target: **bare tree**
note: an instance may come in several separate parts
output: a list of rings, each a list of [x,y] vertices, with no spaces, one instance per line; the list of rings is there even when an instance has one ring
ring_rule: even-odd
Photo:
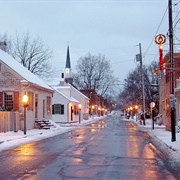
[[[124,87],[119,96],[119,100],[121,108],[123,109],[129,106],[136,104],[142,104],[142,91],[140,77],[140,70],[138,66],[137,68],[128,74],[126,80],[125,78],[125,83]],[[158,94],[158,86],[154,86],[154,84],[158,84],[158,77],[156,76],[154,76],[154,71],[157,66],[158,66],[157,62],[153,62],[148,66],[143,66],[143,72],[145,88],[145,97],[146,107],[149,107],[151,101],[152,103],[153,99],[153,96]]]
[[[22,34],[22,35],[17,33],[14,39],[8,39],[6,34],[5,38],[7,42],[7,52],[11,55],[19,62],[30,71],[35,74],[43,78],[47,78],[48,77],[52,74],[53,70],[51,65],[49,62],[50,58],[52,58],[52,51],[50,51],[48,47],[45,47],[43,43],[40,39],[41,38],[31,39],[29,32],[25,33],[27,34]]]
[[[89,53],[88,55],[79,59],[76,66],[77,71],[78,72],[72,76],[74,77],[73,79],[75,86],[79,87],[81,89],[91,90],[92,89],[96,91],[102,96],[107,93],[113,91],[113,85],[117,84],[118,81],[117,80],[113,75],[112,70],[111,72],[110,62],[106,59],[104,55],[99,54],[98,56],[94,55],[92,55]]]

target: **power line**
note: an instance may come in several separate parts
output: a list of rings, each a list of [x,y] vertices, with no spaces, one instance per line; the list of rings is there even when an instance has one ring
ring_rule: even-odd
[[[151,46],[154,41],[154,38],[156,34],[157,34],[164,19],[168,9],[168,7],[167,7],[163,16],[160,22],[155,34],[150,44],[144,54],[144,57],[148,51],[149,50]]]

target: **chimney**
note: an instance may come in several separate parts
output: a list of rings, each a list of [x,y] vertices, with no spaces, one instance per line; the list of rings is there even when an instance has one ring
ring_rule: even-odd
[[[62,79],[64,79],[64,73],[62,73],[61,76]]]
[[[7,43],[4,41],[0,41],[0,49],[1,49],[6,52],[7,50]]]

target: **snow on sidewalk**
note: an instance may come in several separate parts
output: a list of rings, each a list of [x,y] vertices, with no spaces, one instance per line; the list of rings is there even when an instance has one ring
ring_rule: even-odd
[[[67,124],[62,125],[62,126],[50,120],[54,127],[51,128],[47,130],[48,129],[37,129],[27,130],[26,135],[25,135],[23,131],[13,132],[14,131],[4,133],[0,133],[0,151],[7,149],[8,149],[34,141],[39,141],[39,140],[54,136],[60,134],[71,131],[75,129],[79,126],[90,124],[98,120],[104,118],[102,117],[93,117],[95,118],[91,118],[88,120],[84,120],[79,123],[79,122]]]

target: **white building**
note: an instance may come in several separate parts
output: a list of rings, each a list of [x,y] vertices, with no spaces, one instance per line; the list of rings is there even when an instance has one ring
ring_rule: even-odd
[[[72,82],[73,84],[73,79],[71,75],[71,65],[70,60],[69,45],[67,48],[67,52],[65,70],[65,78],[64,76],[63,78],[64,74],[63,75],[59,85],[51,86],[55,91],[52,101],[52,110],[53,108],[52,115],[52,120],[56,122],[65,123],[69,123],[73,122],[80,121],[83,119],[88,119],[89,113],[89,98],[87,97],[75,88],[73,87]],[[79,110],[79,105],[81,106],[81,110]]]
[[[55,86],[51,86],[54,90],[55,91],[53,95],[52,102],[52,120],[58,123],[68,123],[80,121],[83,119],[88,119],[89,99],[88,97],[87,97],[71,85],[62,81],[61,81],[59,85]],[[81,105],[81,109],[79,109],[79,105]]]
[[[24,130],[24,121],[26,118],[26,128],[31,129],[35,128],[35,121],[39,120],[50,119],[52,118],[51,110],[52,96],[54,92],[52,88],[18,62],[7,53],[0,49],[0,105],[1,115],[5,111],[9,113],[13,112],[17,112],[16,115],[16,119],[17,125],[16,130]],[[25,93],[28,97],[28,106],[26,109],[26,116],[24,113],[24,109],[23,105],[22,98]],[[13,126],[13,118],[9,126]],[[1,127],[1,121],[0,124]]]

